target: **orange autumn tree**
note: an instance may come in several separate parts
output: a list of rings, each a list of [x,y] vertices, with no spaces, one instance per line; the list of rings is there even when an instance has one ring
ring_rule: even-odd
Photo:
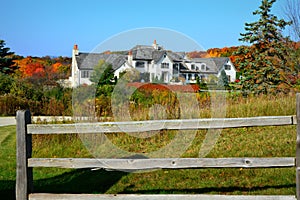
[[[16,60],[15,61],[16,65],[19,67],[18,71],[20,76],[23,78],[34,77],[43,77],[43,78],[47,77],[51,79],[55,77],[61,77],[66,76],[69,74],[70,62],[69,58],[65,58],[61,57],[53,59],[49,57],[41,57],[43,58],[36,57],[32,57],[28,56],[28,57]]]
[[[208,53],[210,57],[228,57],[232,56],[234,52],[239,48],[234,46],[233,47],[229,47],[217,48],[212,48],[207,50],[207,54]]]
[[[211,48],[206,51],[194,51],[187,53],[189,58],[200,58],[217,57],[229,57],[233,55],[233,51],[234,52],[239,48],[234,46],[233,47],[215,48]]]
[[[18,70],[21,76],[22,77],[24,78],[33,76],[35,74],[39,74],[43,75],[44,73],[44,65],[45,65],[44,61],[38,58],[33,58],[29,56],[27,57],[19,60],[15,60],[15,62],[18,66],[19,68]]]
[[[58,72],[62,66],[62,64],[58,62],[56,64],[55,62],[52,66],[53,73],[54,72]]]
[[[68,57],[64,57],[60,56],[61,57],[54,58],[53,61],[52,67],[54,68],[53,70],[58,74],[59,74],[60,77],[65,78],[69,77],[71,72],[71,65],[72,59]]]
[[[205,51],[191,51],[193,52],[189,52],[188,51],[187,56],[192,59],[193,58],[205,58],[209,57],[209,54]]]

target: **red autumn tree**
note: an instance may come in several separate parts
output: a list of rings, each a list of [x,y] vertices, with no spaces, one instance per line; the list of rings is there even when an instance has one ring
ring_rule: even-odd
[[[42,74],[44,71],[44,63],[39,59],[33,58],[29,56],[29,57],[24,58],[20,60],[15,60],[15,61],[19,68],[18,70],[20,73],[21,77],[30,77],[34,75],[35,73]]]

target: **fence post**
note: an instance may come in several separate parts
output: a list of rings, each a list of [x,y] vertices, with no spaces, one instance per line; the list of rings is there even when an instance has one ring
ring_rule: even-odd
[[[296,148],[296,194],[297,200],[300,200],[300,93],[297,93],[296,96],[296,103],[297,127],[297,131]]]
[[[28,168],[28,160],[31,156],[32,150],[32,136],[27,134],[27,124],[31,124],[31,115],[29,110],[18,110],[16,116],[17,125],[16,130],[17,135],[16,142],[16,150],[17,148],[16,156],[16,160],[17,164],[16,169],[16,200],[27,200],[28,198],[28,194],[32,192],[33,188],[33,181],[32,168]]]

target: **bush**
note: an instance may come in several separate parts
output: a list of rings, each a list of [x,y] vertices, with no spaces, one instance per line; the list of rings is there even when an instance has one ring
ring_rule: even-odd
[[[6,94],[10,92],[11,87],[14,81],[14,79],[10,76],[6,74],[4,74],[0,72],[0,95]]]

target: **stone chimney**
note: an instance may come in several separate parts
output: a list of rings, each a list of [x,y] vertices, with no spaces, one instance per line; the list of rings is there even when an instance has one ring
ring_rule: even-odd
[[[75,56],[79,54],[78,45],[76,43],[73,48],[73,55],[75,55]]]
[[[131,49],[128,53],[128,62],[131,66],[132,64],[133,58],[132,51]]]

